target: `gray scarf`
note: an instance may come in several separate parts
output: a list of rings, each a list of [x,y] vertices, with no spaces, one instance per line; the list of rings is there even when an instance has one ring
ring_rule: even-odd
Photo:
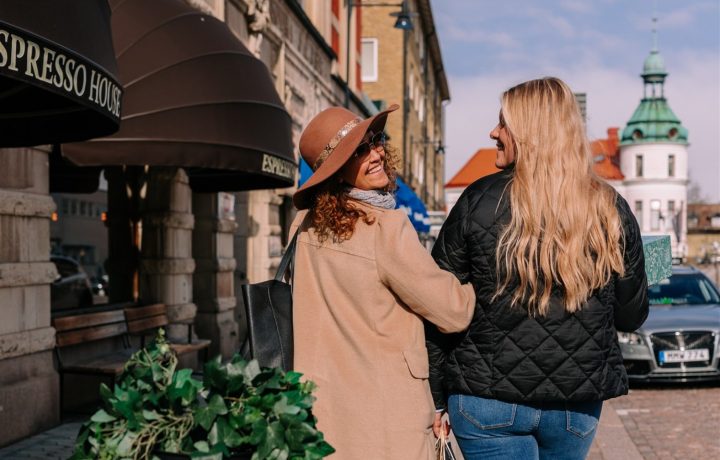
[[[391,193],[378,190],[364,190],[353,187],[348,187],[346,190],[349,197],[376,207],[387,209],[394,209],[396,205],[395,197]]]

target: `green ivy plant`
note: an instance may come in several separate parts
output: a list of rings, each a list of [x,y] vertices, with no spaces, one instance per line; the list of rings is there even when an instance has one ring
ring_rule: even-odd
[[[324,439],[311,412],[314,386],[312,382],[301,382],[299,373],[260,367],[256,361],[245,362],[238,354],[225,364],[218,357],[205,364],[202,382],[195,378],[189,369],[176,370],[177,360],[160,329],[157,339],[148,346],[132,355],[113,390],[102,384],[100,390],[102,406],[82,427],[77,439],[72,460],[91,459],[157,459],[161,452],[186,455],[194,459],[219,460],[244,452],[254,460],[317,460],[329,455],[335,451]]]

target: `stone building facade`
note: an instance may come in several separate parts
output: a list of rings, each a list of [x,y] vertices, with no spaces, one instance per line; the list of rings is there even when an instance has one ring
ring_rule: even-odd
[[[212,339],[211,355],[220,353],[225,359],[237,350],[244,335],[244,309],[239,292],[241,283],[262,281],[273,275],[288,237],[289,226],[294,214],[291,198],[294,188],[233,193],[196,193],[190,188],[187,174],[182,168],[166,167],[140,168],[131,182],[123,167],[106,168],[107,192],[108,271],[111,281],[111,293],[139,295],[144,303],[159,302],[167,304],[171,336],[186,332],[186,323],[194,323],[197,335]],[[0,153],[0,365],[0,420],[14,419],[0,430],[0,446],[59,423],[58,375],[53,360],[55,332],[51,325],[50,285],[58,273],[50,261],[51,243],[50,224],[56,207],[49,193],[49,146],[3,149]],[[184,0],[195,7],[224,20],[237,37],[270,69],[277,90],[291,116],[295,146],[303,127],[318,112],[331,105],[346,105],[358,114],[366,117],[377,110],[361,91],[361,40],[362,16],[359,8],[349,10],[348,0],[309,1],[289,0]],[[142,217],[134,234],[127,224],[132,212],[128,204],[128,183],[135,183],[134,194],[143,196]],[[133,237],[142,241],[140,254],[127,254]],[[130,270],[132,258],[139,256],[137,277]],[[349,56],[351,74],[345,75]]]

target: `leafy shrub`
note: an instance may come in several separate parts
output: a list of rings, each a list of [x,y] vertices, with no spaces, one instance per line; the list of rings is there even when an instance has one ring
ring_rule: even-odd
[[[252,451],[252,460],[274,459],[281,460],[319,460],[335,451],[317,429],[311,412],[314,386],[313,382],[300,382],[301,373],[259,367],[256,361],[245,362],[238,354],[224,365],[218,357],[205,364],[202,382],[195,378],[189,369],[176,370],[177,360],[161,332],[153,343],[132,355],[113,391],[102,383],[100,391],[103,406],[81,428],[71,460],[90,459],[149,459],[159,452],[190,455],[193,459],[220,460],[235,453]]]

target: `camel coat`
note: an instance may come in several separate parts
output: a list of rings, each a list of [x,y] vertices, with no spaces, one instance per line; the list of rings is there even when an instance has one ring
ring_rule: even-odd
[[[428,383],[429,369],[422,318],[426,318],[448,333],[466,329],[474,312],[475,296],[471,285],[461,285],[454,275],[440,269],[420,242],[406,214],[399,210],[386,210],[358,203],[376,222],[369,225],[359,219],[351,239],[338,244],[328,239],[320,245],[314,233],[303,220],[308,211],[300,212],[292,227],[301,227],[296,250],[293,286],[295,369],[317,384],[316,399],[313,412],[326,439],[337,451],[330,457],[337,460],[421,460],[434,458],[434,437],[431,430],[435,410]]]

